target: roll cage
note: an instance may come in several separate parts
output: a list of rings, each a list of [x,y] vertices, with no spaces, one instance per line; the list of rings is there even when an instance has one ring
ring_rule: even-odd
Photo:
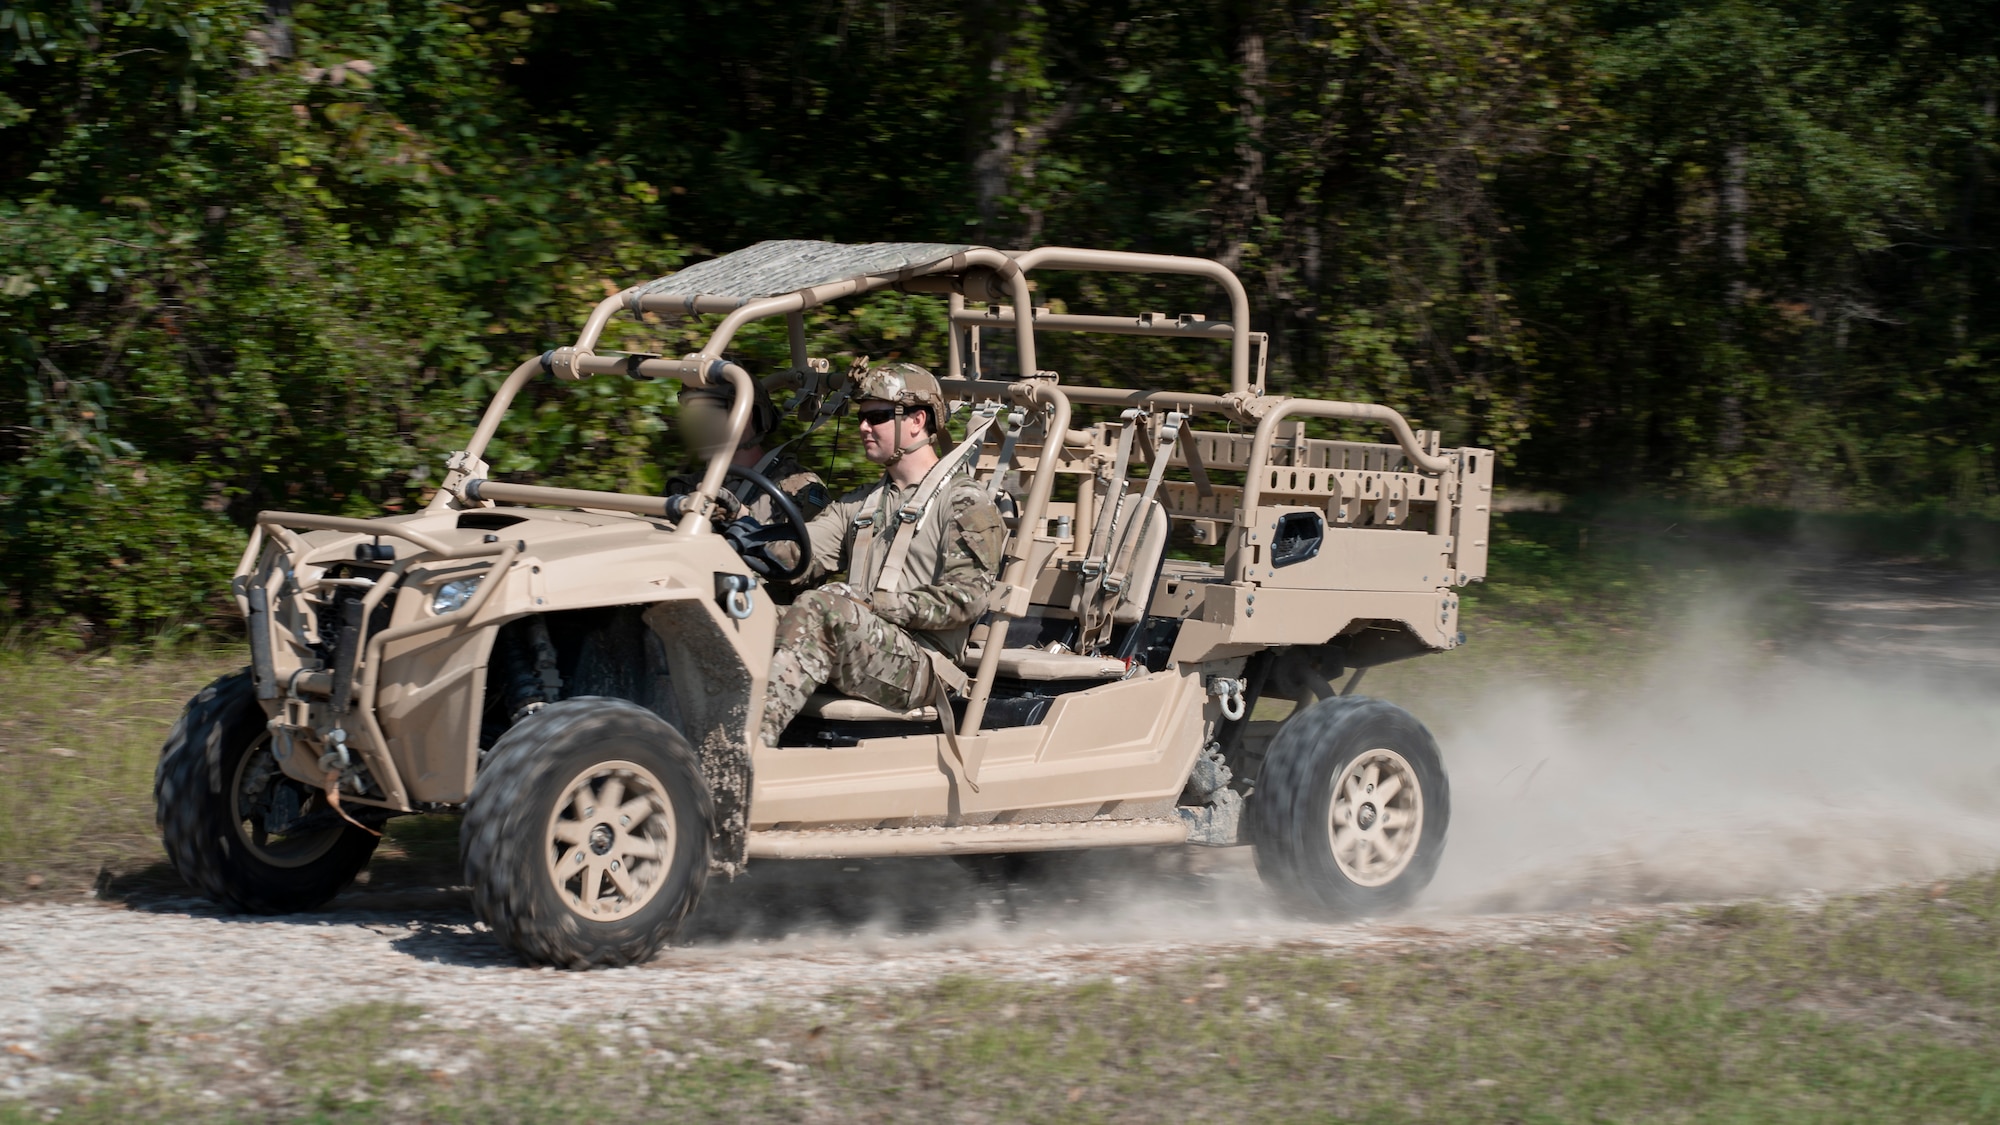
[[[1005,638],[1007,624],[1036,605],[1038,576],[1055,558],[1087,577],[1094,562],[1080,526],[1111,506],[1114,524],[1126,493],[1121,475],[1090,510],[1091,487],[1113,459],[1122,476],[1134,434],[1147,433],[1150,459],[1183,471],[1187,480],[1153,480],[1145,494],[1173,520],[1193,525],[1196,539],[1224,548],[1220,572],[1201,580],[1233,591],[1207,613],[1181,612],[1239,626],[1184,635],[1174,649],[1181,659],[1200,659],[1277,643],[1320,643],[1250,624],[1258,587],[1427,592],[1443,611],[1413,610],[1406,619],[1424,649],[1454,646],[1456,600],[1447,590],[1484,576],[1491,456],[1480,450],[1440,451],[1436,433],[1414,431],[1399,412],[1381,405],[1265,394],[1266,336],[1248,329],[1248,298],[1239,279],[1218,261],[1187,257],[1065,247],[1012,251],[962,244],[772,241],[729,254],[611,295],[595,306],[576,341],[521,363],[502,383],[465,448],[453,454],[431,510],[508,503],[608,509],[666,518],[662,497],[527,485],[489,479],[484,453],[519,390],[541,374],[571,381],[602,375],[680,379],[685,386],[731,385],[738,390],[728,418],[731,438],[708,462],[698,491],[671,533],[682,538],[712,534],[711,511],[750,411],[752,375],[723,357],[742,327],[758,319],[786,318],[791,367],[766,381],[818,389],[826,368],[807,355],[804,312],[827,303],[886,289],[946,296],[949,304],[949,355],[941,382],[948,398],[1014,419],[990,431],[998,450],[981,450],[973,463],[982,474],[1017,472],[1023,477],[987,634]],[[1066,386],[1036,362],[1038,330],[1209,340],[1229,346],[1230,390],[1224,393]],[[1037,270],[1177,275],[1211,280],[1229,297],[1229,321],[1145,313],[1131,316],[1057,314],[1033,306],[1029,278]],[[1424,531],[1433,544],[1362,552],[1360,577],[1341,578],[1325,565],[1282,574],[1277,557],[1289,513],[1322,510],[1324,529]],[[619,312],[722,316],[699,351],[684,358],[596,351],[604,329]],[[985,643],[960,727],[965,737],[980,730],[1004,646]],[[1392,445],[1307,438],[1303,422],[1310,419],[1359,421],[1385,427]],[[1048,534],[1053,486],[1065,472],[1083,478],[1067,545]],[[1011,331],[1020,374],[1009,380],[981,371],[982,332]],[[1120,408],[1122,422],[1072,431],[1073,405]],[[1250,433],[1178,431],[1196,416],[1219,418]],[[1209,471],[1241,472],[1241,485],[1214,485]]]

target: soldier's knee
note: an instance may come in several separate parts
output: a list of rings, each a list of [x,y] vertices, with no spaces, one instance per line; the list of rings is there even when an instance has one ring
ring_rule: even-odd
[[[777,628],[782,632],[816,616],[808,600],[810,594],[802,596],[791,604],[782,607],[778,620]]]
[[[872,610],[853,596],[821,591],[814,591],[822,597],[817,604],[821,617],[834,627],[850,627],[855,623],[872,615]]]
[[[780,638],[810,636],[828,641],[841,629],[847,600],[815,588],[802,594],[781,615],[778,628]]]
[[[801,593],[794,601],[790,610],[814,613],[822,612],[835,600],[836,596],[821,588],[814,588]]]

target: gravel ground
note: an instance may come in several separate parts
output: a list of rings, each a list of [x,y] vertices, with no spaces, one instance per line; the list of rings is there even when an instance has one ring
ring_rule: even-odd
[[[274,918],[229,917],[185,897],[13,905],[0,914],[0,1072],[0,1097],[26,1097],[73,1079],[42,1058],[51,1038],[71,1029],[144,1018],[152,1035],[206,1042],[205,1028],[249,1029],[363,1002],[401,1002],[421,1007],[436,1027],[540,1031],[557,1024],[651,1023],[662,1017],[709,1007],[811,1007],[822,996],[913,988],[956,974],[1055,984],[1142,974],[1171,963],[1248,950],[1281,949],[1359,956],[1519,944],[1554,939],[1606,940],[1636,921],[1684,911],[1673,906],[1639,906],[1538,914],[1462,916],[1426,914],[1336,926],[1285,919],[1256,887],[1244,852],[1078,856],[1032,884],[1001,885],[973,878],[948,861],[889,860],[866,865],[769,864],[705,902],[696,938],[639,967],[581,974],[523,967],[469,918],[461,891],[356,890],[320,913]]]
[[[1112,945],[1068,940],[995,944],[871,941],[802,940],[758,947],[676,949],[642,967],[577,974],[521,967],[461,917],[342,911],[314,918],[246,921],[208,915],[124,911],[93,905],[25,907],[0,914],[0,973],[13,983],[0,1003],[0,1040],[32,1043],[79,1022],[140,1017],[168,1023],[305,1015],[343,1004],[390,1000],[420,1005],[472,1024],[495,1022],[537,1025],[617,1012],[804,1002],[834,992],[909,987],[957,973],[1054,983],[1112,976],[1174,960],[1251,948],[1315,949],[1334,954],[1516,944],[1541,938],[1601,936],[1666,907],[1295,928],[1283,934],[1246,934],[1236,940],[1135,940]]]

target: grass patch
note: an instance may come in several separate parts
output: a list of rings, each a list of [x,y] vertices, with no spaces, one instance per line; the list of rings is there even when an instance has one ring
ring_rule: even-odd
[[[1487,579],[1465,588],[1463,616],[1472,623],[1588,649],[1599,647],[1609,638],[1630,635],[1648,626],[1682,588],[1675,580],[1691,560],[1669,560],[1653,538],[1629,531],[1613,532],[1555,515],[1518,513],[1495,515]],[[1575,625],[1588,621],[1594,631],[1580,632]]]
[[[1965,512],[1944,500],[1893,510],[1816,511],[1786,508],[1705,506],[1635,498],[1583,498],[1569,504],[1570,517],[1608,528],[1646,529],[1661,537],[1725,549],[1788,550],[1843,557],[1899,558],[1969,570],[2000,569],[2000,518]]]
[[[1390,699],[1420,712],[1440,713],[1472,706],[1495,684],[1550,683],[1585,689],[1623,685],[1680,638],[1702,608],[1728,604],[1731,641],[1743,643],[1751,654],[1806,631],[1811,609],[1773,576],[1767,554],[1753,560],[1735,543],[1675,535],[1673,520],[1600,522],[1568,514],[1515,512],[1495,515],[1487,580],[1462,588],[1459,621],[1466,642],[1456,650],[1368,670],[1361,693]],[[1258,717],[1279,718],[1289,709],[1280,704]]]
[[[77,658],[0,648],[0,901],[72,896],[90,889],[176,889],[181,883],[165,866],[154,818],[152,784],[160,748],[186,700],[215,678],[243,665],[240,653],[214,650],[150,657],[124,650]],[[365,880],[374,883],[450,883],[457,879],[457,825],[454,817],[420,816],[394,820]]]
[[[1976,1121],[2000,1112],[2000,875],[1837,901],[1816,909],[1734,906],[1636,927],[1603,939],[1486,950],[1340,958],[1296,949],[1181,964],[1138,978],[1057,987],[957,978],[912,993],[840,996],[811,1010],[602,1013],[596,1023],[527,1030],[448,1027],[449,1013],[374,1004],[275,1027],[186,1031],[123,1023],[85,1029],[52,1046],[52,1062],[78,1078],[28,1104],[0,1110],[0,1120],[40,1120],[45,1108],[62,1108],[65,1122],[161,1117],[192,1121],[590,1120],[780,1121],[784,1120],[1285,1121]]]
[[[73,893],[78,886],[88,887],[100,870],[160,855],[151,799],[153,773],[159,750],[186,699],[212,679],[242,662],[235,654],[191,653],[149,659],[121,651],[69,659],[0,648],[0,899],[31,894]]]
[[[1464,589],[1461,620],[1472,644],[1523,651],[1537,660],[1556,659],[1564,671],[1580,670],[1598,662],[1651,655],[1698,604],[1726,601],[1739,610],[1730,616],[1745,641],[1775,641],[1797,635],[1807,623],[1809,608],[1775,576],[1772,562],[1780,545],[1701,527],[1672,513],[1622,514],[1600,518],[1524,512],[1496,515],[1488,579]]]

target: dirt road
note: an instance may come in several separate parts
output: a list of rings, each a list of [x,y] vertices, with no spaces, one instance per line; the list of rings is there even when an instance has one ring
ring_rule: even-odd
[[[1348,955],[1426,945],[1499,944],[1606,931],[1679,903],[1752,895],[1803,898],[1993,866],[2000,852],[2000,579],[1945,575],[1914,566],[1879,565],[1796,572],[1799,595],[1817,603],[1825,624],[1810,648],[1787,654],[1734,646],[1725,623],[1697,624],[1654,667],[1627,684],[1580,693],[1556,684],[1496,687],[1480,705],[1434,719],[1453,774],[1455,816],[1446,863],[1422,908],[1396,919],[1331,927],[1285,916],[1259,887],[1247,852],[1099,853],[1072,858],[1024,884],[979,880],[948,860],[761,864],[736,884],[714,886],[684,943],[643,968],[582,975],[521,968],[472,924],[461,893],[422,878],[373,877],[321,913],[280,919],[228,918],[158,882],[119,886],[73,904],[0,907],[0,1043],[18,1044],[0,1078],[17,1090],[34,1082],[33,1045],[75,1024],[134,1016],[172,1023],[279,1019],[364,1000],[409,1000],[450,1021],[537,1025],[712,1004],[805,1003],[831,992],[911,985],[958,972],[1054,981],[1129,973],[1165,959],[1284,944]]]
[[[169,1023],[289,1018],[363,1001],[408,1001],[462,1025],[535,1025],[679,1011],[707,1005],[804,1004],[829,993],[912,986],[957,973],[1056,983],[1134,973],[1167,961],[1234,949],[1289,947],[1344,953],[1523,942],[1551,936],[1605,934],[1645,912],[1613,908],[1534,916],[1410,917],[1332,927],[1287,919],[1258,892],[1244,852],[1206,853],[1201,864],[1100,852],[1029,886],[983,885],[946,860],[773,864],[706,899],[692,940],[640,968],[580,974],[523,968],[471,923],[460,892],[351,892],[325,912],[281,919],[230,918],[192,900],[157,899],[127,910],[96,901],[0,910],[0,1042],[34,1043],[76,1023],[139,1017]]]

